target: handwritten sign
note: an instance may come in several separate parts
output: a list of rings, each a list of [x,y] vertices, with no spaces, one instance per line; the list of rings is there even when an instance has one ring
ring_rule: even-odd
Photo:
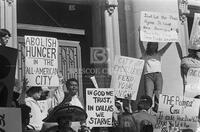
[[[190,37],[190,41],[189,46],[191,49],[200,49],[200,14],[196,13],[195,12],[194,19],[192,29]]]
[[[185,96],[190,97],[196,97],[194,96],[199,95],[200,91],[200,68],[191,68],[188,70],[187,77],[187,84],[185,86]]]
[[[132,96],[132,100],[135,100],[137,95],[139,85],[141,76],[143,69],[144,64],[144,60],[133,58],[122,56],[116,56],[115,59],[113,68],[111,84],[111,88],[114,88],[115,94],[116,97],[123,98],[128,95],[126,94],[131,94]]]
[[[35,36],[25,36],[25,75],[29,82],[28,85],[31,86],[59,86],[59,81],[57,76],[58,68],[58,42],[56,38],[43,37]]]
[[[113,89],[109,88],[103,88],[93,89],[89,88],[87,89],[86,90],[86,111],[88,115],[87,122],[87,126],[92,127],[112,127],[112,114],[114,110],[114,93]]]
[[[141,18],[140,25],[141,29],[140,31],[141,41],[156,42],[177,42],[178,40],[178,35],[176,31],[176,30],[178,27],[178,15],[174,14],[166,13],[150,12],[146,12],[144,11],[142,12],[141,13]]]
[[[155,131],[159,130],[167,132],[177,129],[177,131],[180,129],[185,129],[189,128],[195,130],[197,129],[198,115],[199,111],[200,101],[199,99],[190,98],[181,96],[171,95],[161,94],[159,100],[159,107],[157,117],[157,123],[155,127],[156,130]]]
[[[0,132],[22,132],[21,116],[21,112],[20,108],[5,108],[1,107],[0,110]]]

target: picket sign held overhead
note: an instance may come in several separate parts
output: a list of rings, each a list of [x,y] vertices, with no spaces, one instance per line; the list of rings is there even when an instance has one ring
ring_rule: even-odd
[[[193,24],[191,32],[190,39],[189,47],[188,48],[197,50],[200,49],[200,14],[199,13],[195,13],[194,18]]]
[[[178,14],[167,13],[153,12],[142,11],[141,13],[140,24],[140,36],[141,41],[156,42],[178,42],[178,32],[177,34],[178,27],[179,18],[178,20]]]
[[[59,86],[59,80],[57,75],[58,71],[58,42],[56,38],[45,37],[37,36],[25,36],[25,75],[28,80],[29,83],[27,84],[30,86]]]
[[[144,60],[129,57],[121,56],[117,56],[119,55],[115,56],[114,64],[112,70],[111,88],[114,88],[114,93],[116,97],[120,98],[124,98],[129,94],[131,94],[132,98],[130,99],[134,100],[136,99],[138,91],[140,81],[144,65]]]

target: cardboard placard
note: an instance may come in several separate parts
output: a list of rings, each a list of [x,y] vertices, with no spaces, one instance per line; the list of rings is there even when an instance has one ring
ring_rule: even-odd
[[[141,12],[140,29],[140,36],[141,41],[156,42],[177,42],[178,40],[178,35],[176,30],[178,29],[178,14],[167,13],[153,12],[149,12],[143,11]]]
[[[27,77],[29,82],[28,85],[31,86],[59,86],[59,82],[57,74],[58,72],[58,42],[56,38],[45,37],[37,36],[25,36],[25,71],[26,79]]]
[[[119,98],[126,98],[124,97],[128,95],[126,94],[131,94],[132,98],[132,100],[135,100],[137,96],[138,89],[142,73],[144,65],[144,60],[129,57],[121,56],[115,56],[115,59],[113,68],[112,73],[111,88],[114,88],[115,96],[117,96]]]
[[[189,98],[186,97],[173,95],[161,94],[159,100],[159,107],[157,117],[157,123],[155,127],[155,132],[160,131],[170,132],[171,131],[176,131],[190,128],[191,129],[195,131],[197,129],[200,101],[199,99]]]
[[[198,95],[200,95],[200,68],[190,68],[188,71],[186,79],[188,80],[186,80],[187,84],[185,86],[185,91],[184,95],[187,97],[194,97]]]
[[[194,18],[192,29],[191,33],[190,38],[189,48],[194,49],[200,49],[200,14],[199,13],[195,13]]]
[[[93,89],[91,88],[87,88],[86,91],[86,112],[88,116],[87,119],[87,126],[92,127],[112,127],[112,116],[114,109],[114,93],[113,89],[109,88],[98,88]]]

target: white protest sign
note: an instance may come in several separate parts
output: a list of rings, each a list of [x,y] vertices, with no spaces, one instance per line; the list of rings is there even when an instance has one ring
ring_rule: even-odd
[[[178,29],[178,14],[167,13],[151,12],[142,11],[141,14],[140,27],[140,31],[141,41],[156,42],[177,42],[178,40],[178,35],[176,30]]]
[[[155,131],[159,130],[163,130],[163,129],[167,132],[171,131],[173,129],[184,129],[189,128],[195,130],[197,129],[198,115],[199,111],[200,101],[199,99],[190,98],[181,96],[171,95],[161,94],[159,100],[159,107],[157,117],[157,123],[155,127]]]
[[[114,109],[114,93],[113,89],[109,88],[100,88],[96,89],[88,88],[86,90],[86,111],[88,116],[87,119],[87,126],[92,127],[112,127],[112,116]]]
[[[59,80],[57,75],[58,69],[58,42],[56,38],[45,37],[35,36],[25,36],[25,75],[28,80],[29,83],[27,84],[30,86],[59,86]]]
[[[193,49],[200,49],[200,14],[196,13],[195,12],[194,19],[192,29],[190,37],[190,40],[189,47]]]
[[[111,88],[114,88],[115,96],[117,96],[119,98],[126,98],[124,97],[128,95],[126,94],[131,94],[132,96],[132,100],[135,100],[137,96],[138,89],[144,64],[144,60],[129,57],[121,56],[115,56],[115,59],[112,72]]]
[[[185,93],[184,95],[188,97],[195,97],[196,95],[200,95],[200,68],[190,68],[188,71],[186,81],[187,82],[185,86]]]
[[[20,108],[6,108],[0,107],[0,132],[22,132],[21,116],[21,112]]]

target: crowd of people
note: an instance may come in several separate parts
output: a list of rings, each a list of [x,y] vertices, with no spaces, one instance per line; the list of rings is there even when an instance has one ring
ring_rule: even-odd
[[[42,98],[47,102],[48,106],[47,110],[42,109],[38,102],[40,101],[42,93],[44,92],[42,88],[34,86],[29,88],[26,86],[27,82],[25,81],[22,92],[18,99],[19,106],[22,110],[22,120],[23,132],[35,131],[48,132],[148,132],[152,131],[153,132],[153,128],[156,123],[156,117],[150,114],[149,111],[152,105],[152,100],[150,96],[145,95],[141,97],[137,105],[137,111],[133,111],[131,105],[131,97],[129,96],[125,99],[116,98],[115,103],[116,110],[113,113],[113,127],[100,127],[88,128],[86,122],[87,115],[82,104],[77,96],[78,88],[78,81],[72,77],[71,79],[67,80],[65,84],[67,89],[63,89],[62,84],[57,88],[53,92],[54,94],[48,97]],[[25,102],[21,101],[24,100]],[[23,95],[26,94],[26,96]]]
[[[153,132],[157,120],[156,116],[151,113],[158,111],[159,95],[162,93],[163,81],[161,69],[161,58],[173,42],[169,42],[164,46],[160,50],[157,42],[148,42],[146,48],[141,40],[139,43],[142,55],[141,59],[145,60],[144,71],[143,70],[145,93],[140,98],[137,102],[137,110],[132,108],[132,103],[130,95],[129,95],[124,99],[115,98],[115,109],[113,113],[113,127],[100,127],[88,128],[86,123],[87,115],[84,106],[79,99],[77,94],[79,87],[78,81],[74,78],[71,78],[65,81],[61,73],[58,73],[59,83],[59,87],[56,87],[51,90],[45,90],[40,86],[34,86],[28,87],[27,84],[29,83],[25,78],[20,86],[18,81],[15,82],[15,86],[13,96],[13,100],[12,105],[15,107],[21,108],[22,118],[22,124],[23,132],[33,131],[50,132],[119,132]],[[189,47],[188,51],[189,53],[186,57],[182,57],[181,48],[178,42],[176,45],[181,61],[180,68],[184,86],[187,85],[187,73],[190,68],[200,68],[200,49],[197,47]],[[2,29],[0,33],[0,46],[5,47],[11,35],[7,29]],[[4,103],[3,92],[3,88],[0,88],[0,93],[2,96],[0,100],[1,107],[7,106]],[[46,103],[46,108],[41,108],[41,105],[39,103],[41,100]],[[188,131],[192,131],[189,128]]]

